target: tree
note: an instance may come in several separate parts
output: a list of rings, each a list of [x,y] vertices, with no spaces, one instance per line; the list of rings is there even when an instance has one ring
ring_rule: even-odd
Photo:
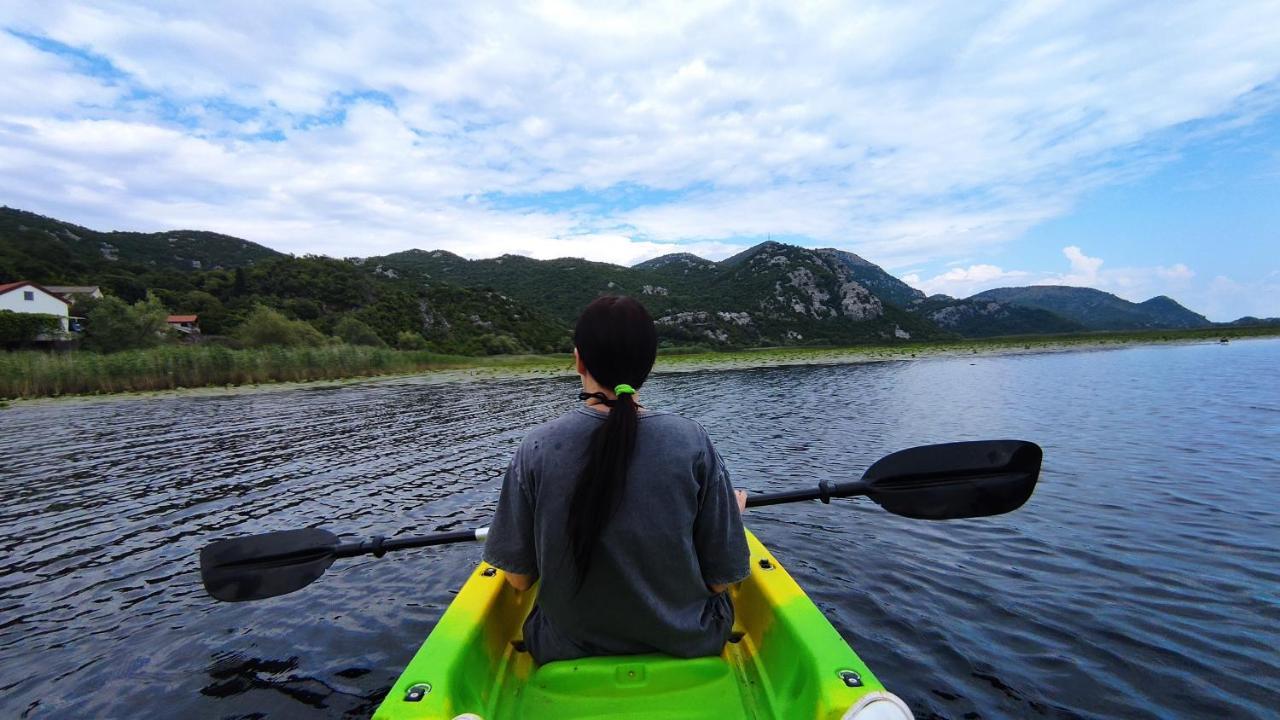
[[[86,318],[85,343],[87,347],[107,353],[130,349],[151,347],[160,343],[168,330],[167,319],[168,311],[155,295],[149,293],[145,299],[130,305],[113,296],[108,296],[99,301]]]
[[[506,334],[499,334],[487,333],[479,337],[479,342],[484,352],[489,355],[504,354],[520,354],[528,351],[516,338]]]
[[[397,348],[404,350],[425,350],[428,346],[426,339],[419,333],[411,331],[403,331],[397,334]]]
[[[207,292],[199,290],[193,290],[176,298],[171,306],[176,314],[195,314],[199,316],[199,323],[203,333],[215,335],[222,334],[228,329],[227,314],[222,302],[215,296]]]
[[[326,343],[326,337],[307,322],[298,320],[291,320],[279,312],[259,304],[235,330],[234,334],[244,345],[253,346],[282,345],[287,346],[317,346]]]
[[[384,347],[385,343],[370,326],[350,314],[341,318],[334,327],[334,334],[345,342],[354,345],[364,345]]]

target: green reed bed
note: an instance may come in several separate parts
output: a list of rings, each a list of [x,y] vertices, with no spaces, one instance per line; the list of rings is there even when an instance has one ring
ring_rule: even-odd
[[[171,346],[109,354],[87,352],[49,353],[30,351],[0,352],[0,399],[151,391],[201,387],[326,380],[451,369],[542,374],[571,374],[572,356],[564,355],[471,357],[338,344],[315,347],[271,347],[235,350],[220,346]],[[1215,341],[1280,335],[1280,326],[1084,333],[1071,335],[1011,337],[836,347],[785,347],[725,350],[701,348],[664,349],[654,370],[661,372],[778,365],[839,363],[910,359],[917,357],[1083,349],[1172,342]]]
[[[317,347],[270,347],[236,350],[218,346],[177,346],[103,354],[81,351],[64,353],[24,352],[0,352],[0,398],[25,398],[70,395],[149,391],[208,386],[320,380],[412,372],[443,368],[498,364],[486,359],[442,355],[425,351],[406,351],[360,346],[336,345]]]

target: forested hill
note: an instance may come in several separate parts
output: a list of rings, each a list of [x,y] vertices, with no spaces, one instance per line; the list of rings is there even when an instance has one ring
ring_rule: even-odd
[[[831,343],[937,338],[946,335],[928,320],[907,312],[872,289],[876,286],[886,296],[915,298],[924,296],[856,255],[836,250],[814,250],[768,241],[718,263],[686,254],[667,255],[630,267],[573,259],[538,260],[510,255],[492,259],[468,260],[447,252],[416,250],[367,259],[365,263],[426,281],[443,281],[470,286],[492,288],[571,323],[582,308],[601,293],[622,293],[641,298],[655,318],[664,339],[674,344],[696,343],[738,346]]]
[[[159,233],[104,233],[10,208],[0,208],[0,282],[30,280],[47,285],[98,285],[108,294],[133,303],[153,292],[172,313],[198,314],[205,334],[230,334],[259,304],[281,312],[290,318],[305,321],[326,335],[332,335],[344,317],[365,324],[384,344],[404,344],[404,333],[436,351],[469,354],[566,352],[570,347],[566,324],[498,293],[439,282],[426,283],[398,278],[362,263],[323,257],[293,257],[238,238],[204,232],[178,231]],[[82,316],[88,308],[76,308]]]
[[[212,232],[180,230],[155,233],[118,232],[101,232],[12,208],[0,207],[0,277],[39,278],[50,284],[74,284],[100,274],[118,271],[122,267],[153,270],[193,270],[241,267],[285,255],[253,242]]]
[[[1011,303],[1047,311],[1077,323],[1090,330],[1125,330],[1154,328],[1169,329],[1207,327],[1213,324],[1204,316],[1189,310],[1167,296],[1157,296],[1141,303],[1134,303],[1096,289],[1065,286],[1031,286],[993,289],[975,295],[970,299]]]
[[[414,250],[365,259],[297,258],[239,238],[199,231],[147,233],[101,232],[11,208],[0,208],[0,281],[25,280],[58,285],[100,285],[109,293],[132,302],[153,291],[173,313],[199,313],[206,333],[229,333],[256,305],[264,305],[330,333],[342,317],[356,318],[389,344],[408,333],[424,337],[431,348],[448,352],[545,352],[569,348],[569,329],[582,307],[604,292],[640,297],[655,317],[663,344],[723,347],[841,343],[1208,326],[1210,321],[1163,296],[1138,304],[1089,288],[1038,286],[992,290],[964,299],[925,295],[871,262],[849,252],[764,242],[718,263],[685,253],[666,255],[629,267],[570,258],[539,260],[513,255],[472,261],[442,250]]]

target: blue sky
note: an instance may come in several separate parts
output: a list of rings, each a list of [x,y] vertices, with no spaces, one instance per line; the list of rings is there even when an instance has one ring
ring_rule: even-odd
[[[287,251],[347,256],[441,247],[473,258],[518,253],[537,257],[578,256],[627,264],[678,250],[720,259],[765,238],[855,251],[925,290],[961,296],[1004,284],[1059,283],[1095,286],[1135,300],[1166,293],[1215,319],[1280,312],[1280,2],[1119,2],[738,4],[733,2],[618,4],[548,0],[495,12],[474,4],[316,2],[222,3],[15,2],[0,12],[0,203],[103,229],[209,228]]]

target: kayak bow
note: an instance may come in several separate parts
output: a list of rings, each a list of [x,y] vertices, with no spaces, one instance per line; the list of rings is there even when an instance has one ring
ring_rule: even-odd
[[[751,575],[731,589],[735,607],[735,629],[721,656],[691,659],[653,655],[598,657],[536,665],[520,643],[521,627],[537,591],[517,592],[506,583],[503,572],[483,562],[477,567],[375,713],[374,720],[501,720],[520,717],[526,720],[617,717],[734,719],[907,720],[913,717],[904,703],[886,690],[771,553],[748,531]]]

